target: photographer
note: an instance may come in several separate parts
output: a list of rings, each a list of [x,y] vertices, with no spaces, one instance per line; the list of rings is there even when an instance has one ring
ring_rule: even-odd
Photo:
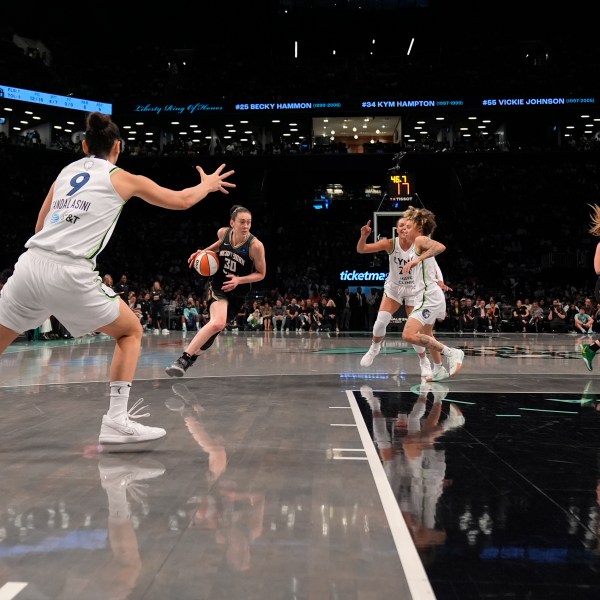
[[[544,311],[537,301],[533,301],[530,313],[531,316],[529,321],[528,328],[529,329],[538,333],[543,331],[545,318]]]
[[[565,333],[569,331],[569,324],[566,312],[565,312],[561,303],[558,298],[555,298],[549,310],[547,317],[551,333]]]

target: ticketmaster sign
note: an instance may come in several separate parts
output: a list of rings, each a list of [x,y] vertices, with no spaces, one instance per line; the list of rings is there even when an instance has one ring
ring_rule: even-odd
[[[362,271],[358,272],[355,270],[351,271],[345,270],[340,272],[340,280],[346,282],[354,282],[358,281],[373,282],[384,282],[388,275],[388,272],[380,272]]]

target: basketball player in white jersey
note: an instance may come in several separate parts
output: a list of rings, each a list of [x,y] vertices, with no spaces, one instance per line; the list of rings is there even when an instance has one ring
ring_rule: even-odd
[[[406,218],[400,217],[397,222],[396,230],[399,237],[391,239],[385,238],[372,243],[366,242],[372,231],[370,219],[367,224],[361,228],[361,235],[357,244],[357,253],[372,253],[382,251],[387,251],[389,258],[389,273],[384,284],[384,293],[373,329],[372,343],[368,351],[361,359],[360,365],[364,367],[371,366],[376,356],[380,353],[382,342],[385,336],[387,327],[393,316],[403,305],[408,316],[415,305],[415,286],[413,272],[403,273],[402,268],[415,257],[414,244],[407,240],[405,228]],[[442,363],[441,355],[433,349],[432,356],[434,363],[433,371],[431,364],[426,355],[425,348],[416,344],[412,346],[420,359],[421,377],[427,381],[439,381],[448,378],[448,374]],[[438,266],[439,284],[443,289],[449,289],[443,282],[441,273]]]
[[[438,268],[434,258],[446,249],[444,245],[430,238],[436,228],[435,215],[427,209],[417,209],[411,206],[404,213],[407,242],[414,243],[415,257],[405,264],[402,270],[405,274],[413,271],[415,285],[414,290],[414,308],[408,317],[402,336],[405,342],[418,345],[440,353],[446,357],[448,362],[448,372],[451,378],[458,373],[462,367],[464,351],[446,346],[433,337],[433,327],[437,319],[445,318],[446,300],[443,292],[438,283]]]
[[[234,171],[223,172],[224,164],[211,174],[207,174],[199,166],[200,183],[178,191],[163,187],[146,177],[132,174],[115,166],[121,150],[121,140],[118,127],[108,115],[94,111],[86,116],[86,131],[82,146],[86,156],[66,166],[52,185],[39,212],[34,234],[25,244],[27,251],[22,254],[0,294],[0,354],[24,331],[37,328],[51,315],[55,316],[75,338],[92,331],[100,331],[114,338],[116,345],[110,369],[110,407],[103,417],[99,438],[100,444],[140,442],[161,438],[166,432],[163,428],[145,426],[133,419],[140,416],[139,400],[128,412],[129,393],[140,353],[143,330],[138,317],[112,289],[103,285],[96,268],[96,258],[109,241],[121,212],[129,198],[137,197],[153,205],[172,210],[188,209],[213,192],[228,193],[227,189],[236,186],[226,180]]]

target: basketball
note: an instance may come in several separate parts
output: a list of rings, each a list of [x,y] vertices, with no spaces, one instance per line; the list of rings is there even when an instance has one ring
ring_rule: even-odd
[[[197,253],[193,261],[193,267],[201,276],[208,277],[215,274],[219,267],[219,259],[217,254],[214,251],[206,250]]]

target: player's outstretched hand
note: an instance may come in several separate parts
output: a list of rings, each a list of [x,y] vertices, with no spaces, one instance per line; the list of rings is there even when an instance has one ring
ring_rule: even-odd
[[[224,163],[211,174],[206,174],[200,166],[195,166],[201,177],[201,182],[207,184],[210,192],[219,191],[226,194],[230,192],[225,188],[235,188],[236,184],[226,181],[224,181],[236,171],[232,170],[222,173],[222,172],[226,165]]]

